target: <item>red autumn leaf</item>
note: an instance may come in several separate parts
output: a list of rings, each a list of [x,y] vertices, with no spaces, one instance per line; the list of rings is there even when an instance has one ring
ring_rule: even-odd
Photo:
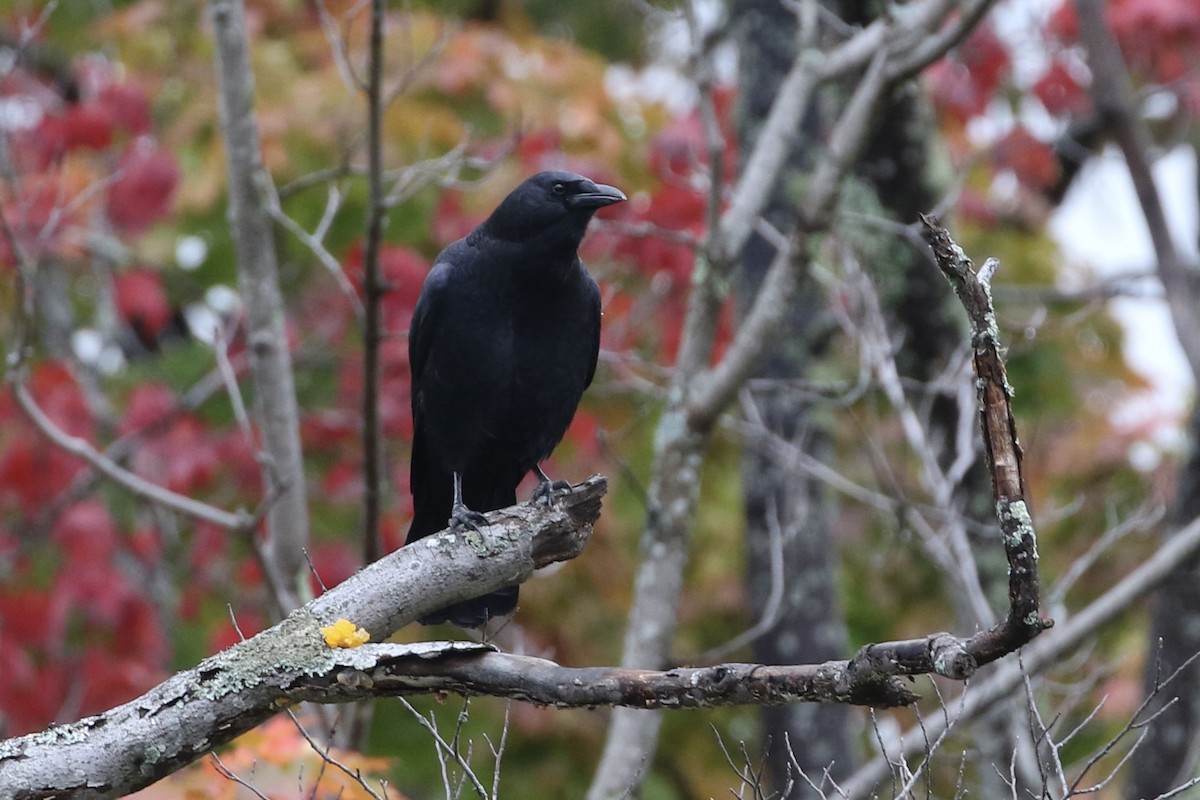
[[[1075,79],[1065,64],[1056,58],[1033,86],[1033,93],[1049,114],[1069,116],[1082,114],[1090,108],[1090,99],[1086,91]]]
[[[394,331],[406,331],[429,268],[427,261],[417,250],[399,245],[383,244],[379,253],[379,268],[381,280],[385,288],[383,299],[384,322],[386,329]],[[356,243],[345,258],[345,269],[348,277],[361,296],[364,277],[364,251],[361,243]]]
[[[983,112],[1007,77],[1012,62],[1007,50],[991,29],[985,25],[980,27],[951,55],[934,64],[926,73],[935,107],[962,122]]]
[[[344,457],[326,469],[321,479],[321,496],[327,501],[337,503],[354,503],[361,502],[363,493],[362,466],[360,459],[352,457]]]
[[[649,166],[661,179],[678,181],[692,174],[708,162],[708,154],[703,127],[697,114],[673,118],[660,130],[651,143],[649,158]]]
[[[242,431],[236,429],[215,437],[214,445],[217,458],[223,472],[228,474],[228,478],[239,490],[254,498],[260,497],[262,490],[262,470],[257,451]]]
[[[955,207],[955,211],[962,219],[974,222],[982,226],[994,225],[998,219],[998,215],[985,195],[970,185],[963,187]]]
[[[306,451],[335,449],[357,439],[361,426],[361,417],[358,410],[345,409],[324,409],[306,414],[301,421],[301,437]]]
[[[997,143],[993,152],[993,160],[997,169],[1010,169],[1022,185],[1034,190],[1041,190],[1051,186],[1059,177],[1059,165],[1050,146],[1036,139],[1023,127],[1016,127]]]
[[[114,637],[115,643],[120,647],[128,648],[139,655],[144,664],[160,665],[169,655],[169,646],[158,610],[150,598],[142,594],[133,594],[123,608]]]
[[[42,589],[23,586],[11,586],[0,592],[0,629],[10,644],[24,649],[48,647],[61,641],[65,634],[69,605],[67,597]]]
[[[116,650],[94,644],[84,650],[78,669],[83,691],[79,700],[79,713],[85,715],[98,713],[133,699],[152,687],[162,679],[164,671],[159,665],[147,661],[143,654],[131,648]]]
[[[202,583],[206,580],[209,572],[218,568],[226,556],[229,538],[225,530],[205,522],[198,522],[195,527],[189,561],[193,586],[196,578],[200,578]]]
[[[321,584],[327,589],[338,585],[357,571],[361,565],[358,553],[348,542],[323,542],[315,545],[311,553],[313,568],[317,575],[311,577],[313,594],[320,592]]]
[[[60,662],[50,662],[36,657],[10,641],[4,633],[0,631],[0,672],[5,678],[0,684],[0,706],[4,711],[5,735],[19,735],[44,728],[57,717],[68,689],[69,675],[66,666]]]
[[[97,95],[97,102],[109,110],[116,127],[134,136],[146,134],[151,131],[151,121],[148,97],[144,88],[138,83],[131,81],[125,81],[120,83],[110,83],[104,86]]]
[[[526,133],[520,137],[517,143],[517,154],[523,166],[533,171],[541,167],[547,155],[556,155],[561,153],[563,138],[561,131],[556,128],[544,128],[534,132]]]
[[[667,183],[660,186],[651,196],[648,205],[631,207],[629,211],[623,212],[625,221],[632,223],[649,223],[663,232],[650,231],[644,235],[626,236],[616,245],[615,254],[645,273],[652,275],[665,272],[676,282],[688,281],[694,262],[694,252],[688,244],[672,239],[669,232],[685,233],[697,237],[703,232],[706,198],[703,194],[676,183]]]
[[[85,397],[67,366],[60,361],[46,361],[38,364],[31,373],[29,383],[31,393],[41,410],[60,428],[70,435],[91,439],[93,424],[92,415]]]
[[[112,554],[117,550],[118,542],[117,528],[106,506],[97,500],[88,500],[73,505],[59,517],[50,535],[59,551],[69,561],[91,566],[110,560]]]
[[[1122,0],[1110,4],[1107,10],[1107,20],[1131,64],[1147,72],[1153,79],[1164,82],[1178,81],[1185,78],[1193,68],[1200,66],[1200,55],[1197,51],[1196,42],[1200,37],[1200,6],[1193,0]]]
[[[228,620],[222,622],[220,626],[210,634],[208,641],[208,652],[215,653],[226,649],[240,642],[245,638],[250,638],[265,628],[264,619],[262,613],[255,609],[239,608],[235,616],[237,625],[235,629],[233,622]]]
[[[175,157],[143,139],[131,144],[122,157],[118,167],[118,175],[108,188],[107,199],[107,213],[110,221],[118,230],[131,235],[138,235],[168,215],[173,194],[180,179],[180,173]]]
[[[114,291],[116,308],[119,315],[133,330],[143,343],[152,343],[172,319],[173,311],[167,297],[161,273],[148,267],[120,271],[114,278]]]
[[[1046,29],[1047,35],[1065,44],[1072,44],[1078,39],[1079,31],[1079,25],[1073,0],[1063,0],[1047,20]]]
[[[164,423],[179,406],[174,391],[164,384],[156,382],[140,383],[132,389],[125,401],[125,412],[118,426],[118,433],[123,436],[134,432],[147,430]]]
[[[46,114],[38,124],[35,140],[41,165],[47,165],[64,153],[77,149],[101,150],[109,146],[113,139],[115,124],[112,109],[94,100],[70,105],[60,114]]]
[[[150,526],[142,526],[128,533],[127,544],[129,550],[138,560],[147,565],[156,564],[161,558],[163,554],[163,548],[162,535],[158,528]]]
[[[9,443],[0,454],[0,506],[17,508],[24,516],[32,516],[51,503],[70,486],[75,477],[84,466],[83,462],[66,454],[58,448],[46,446],[45,441],[32,435],[23,435]]]
[[[182,414],[172,420],[166,429],[148,438],[135,452],[132,459],[133,468],[139,474],[176,492],[187,494],[211,486],[221,465],[214,442],[201,422],[190,414]]]

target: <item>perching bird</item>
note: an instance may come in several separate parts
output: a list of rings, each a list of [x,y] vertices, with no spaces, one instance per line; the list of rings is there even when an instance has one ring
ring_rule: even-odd
[[[531,470],[539,477],[535,496],[550,498],[561,485],[551,482],[539,466],[561,440],[594,373],[599,349],[601,308],[599,290],[576,253],[589,222],[597,209],[627,199],[621,191],[570,172],[552,171],[535,174],[511,192],[479,227],[441,252],[426,279],[412,319],[409,342],[414,428],[410,481],[415,513],[406,541],[411,542],[450,527],[461,530],[480,524],[482,513],[516,504],[516,487]],[[448,621],[464,627],[477,627],[516,608],[517,585],[453,605],[420,619],[425,625]]]

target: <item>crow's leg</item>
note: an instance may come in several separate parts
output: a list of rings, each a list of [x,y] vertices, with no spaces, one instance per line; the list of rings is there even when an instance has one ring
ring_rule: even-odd
[[[571,484],[566,481],[556,481],[549,478],[539,465],[535,465],[534,470],[539,482],[533,493],[532,499],[536,502],[543,501],[549,507],[555,503],[556,495],[571,489]]]
[[[460,472],[453,472],[453,502],[451,514],[449,521],[449,528],[456,532],[462,532],[466,529],[479,531],[480,527],[488,524],[485,515],[467,508],[462,499],[462,477]]]

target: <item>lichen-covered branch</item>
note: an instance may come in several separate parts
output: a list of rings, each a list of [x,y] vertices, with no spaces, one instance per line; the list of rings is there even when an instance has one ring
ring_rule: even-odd
[[[893,677],[867,684],[847,680],[845,660],[812,665],[769,666],[760,664],[736,663],[658,671],[611,667],[570,668],[542,658],[497,652],[490,646],[424,642],[426,650],[449,644],[460,645],[448,653],[412,658],[407,645],[367,645],[338,658],[337,667],[321,675],[300,678],[285,693],[290,699],[326,703],[385,696],[450,692],[467,696],[495,696],[562,708],[617,706],[645,709],[704,708],[732,705],[778,705],[799,702],[839,702],[886,707],[906,706],[917,698],[907,684]]]
[[[999,263],[989,259],[978,272],[948,233],[933,217],[922,216],[925,236],[940,270],[947,278],[967,312],[970,321],[980,419],[987,468],[991,476],[995,509],[1009,566],[1009,613],[1003,621],[969,639],[967,650],[980,664],[988,663],[1019,648],[1053,623],[1040,617],[1036,534],[1029,511],[1022,471],[1022,455],[1011,405],[1013,390],[1007,381],[989,282]]]
[[[343,618],[367,630],[377,642],[422,615],[453,602],[526,580],[537,568],[577,556],[588,541],[607,486],[604,477],[596,476],[560,496],[557,506],[525,504],[487,514],[489,525],[470,537],[448,533],[431,536],[384,557],[296,611],[275,626],[176,675],[139,698],[99,715],[0,743],[0,797],[21,800],[29,798],[115,798],[148,785],[255,726],[292,703],[294,689],[354,667],[352,650],[330,649],[319,629]],[[444,656],[459,644],[417,646],[406,658],[425,658],[431,647]]]

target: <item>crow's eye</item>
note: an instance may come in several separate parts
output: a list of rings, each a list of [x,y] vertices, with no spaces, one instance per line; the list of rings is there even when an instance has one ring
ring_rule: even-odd
[[[556,195],[562,195],[565,193],[566,189],[565,185],[561,183],[557,183],[552,186],[552,192]]]

